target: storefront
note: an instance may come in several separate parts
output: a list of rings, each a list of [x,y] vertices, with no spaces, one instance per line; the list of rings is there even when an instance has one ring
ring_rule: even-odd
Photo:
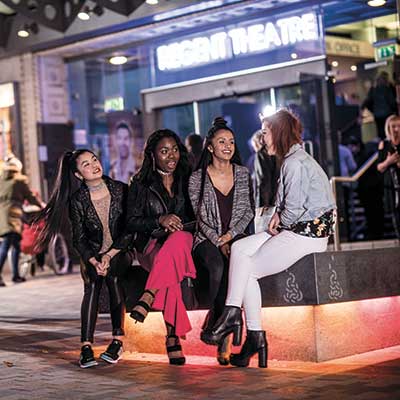
[[[136,166],[140,163],[139,155],[145,137],[153,130],[162,127],[167,127],[177,132],[183,139],[190,133],[206,134],[215,116],[225,116],[237,135],[237,140],[244,162],[250,155],[248,140],[259,127],[259,113],[271,112],[280,107],[289,107],[301,117],[305,129],[304,138],[310,150],[331,175],[335,173],[334,148],[328,135],[330,120],[328,100],[329,84],[326,80],[326,70],[324,32],[319,6],[305,9],[292,7],[291,11],[286,11],[275,14],[270,11],[258,12],[251,16],[227,19],[207,25],[207,29],[189,29],[179,34],[160,36],[132,48],[125,48],[117,52],[128,58],[124,65],[112,65],[111,53],[97,55],[96,58],[71,60],[68,64],[71,99],[71,111],[75,126],[81,133],[80,145],[91,145],[104,156],[104,163],[110,171],[118,153],[116,127],[119,123],[129,120],[131,138],[131,150]]]

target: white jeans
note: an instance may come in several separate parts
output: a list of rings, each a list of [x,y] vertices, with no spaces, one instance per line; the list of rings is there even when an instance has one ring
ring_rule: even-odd
[[[261,293],[258,279],[281,272],[288,268],[305,255],[317,252],[323,252],[327,249],[328,238],[312,238],[296,234],[290,231],[284,230],[275,236],[271,236],[267,233],[263,232],[256,234],[235,242],[232,246],[230,260],[228,293],[226,301],[226,305],[241,307],[243,305],[246,318],[246,325],[248,330],[261,330]]]

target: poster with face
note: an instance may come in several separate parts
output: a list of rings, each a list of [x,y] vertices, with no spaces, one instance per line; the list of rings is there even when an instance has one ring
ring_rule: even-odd
[[[140,167],[142,162],[143,140],[142,120],[140,113],[135,114],[130,111],[116,111],[107,113],[107,122],[110,135],[109,150],[110,162],[110,166],[108,174],[111,178],[127,183],[131,177],[137,172]]]

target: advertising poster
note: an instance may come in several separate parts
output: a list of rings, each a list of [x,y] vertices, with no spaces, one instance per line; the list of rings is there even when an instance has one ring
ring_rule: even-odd
[[[123,182],[128,183],[131,176],[135,174],[141,166],[144,141],[141,114],[139,113],[135,114],[130,111],[116,111],[107,113],[107,123],[109,134],[109,168],[108,175],[112,178]]]
[[[6,83],[4,84],[0,84],[0,168],[1,170],[1,165],[6,156],[13,154],[20,158],[21,158],[20,149],[20,144],[18,140],[19,136],[17,129],[18,128],[17,119],[17,114],[14,83]]]

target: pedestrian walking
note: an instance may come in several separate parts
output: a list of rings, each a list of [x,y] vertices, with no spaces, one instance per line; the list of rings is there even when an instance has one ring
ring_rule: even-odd
[[[6,260],[9,249],[11,248],[12,280],[15,283],[25,282],[25,278],[21,277],[19,273],[19,268],[20,246],[23,223],[22,219],[23,213],[22,207],[25,201],[33,205],[41,207],[41,203],[38,197],[34,195],[29,187],[27,177],[22,174],[23,165],[15,156],[11,155],[4,162],[2,172],[0,176],[0,235],[1,239],[0,248],[0,287],[6,286],[2,277],[2,270]]]

